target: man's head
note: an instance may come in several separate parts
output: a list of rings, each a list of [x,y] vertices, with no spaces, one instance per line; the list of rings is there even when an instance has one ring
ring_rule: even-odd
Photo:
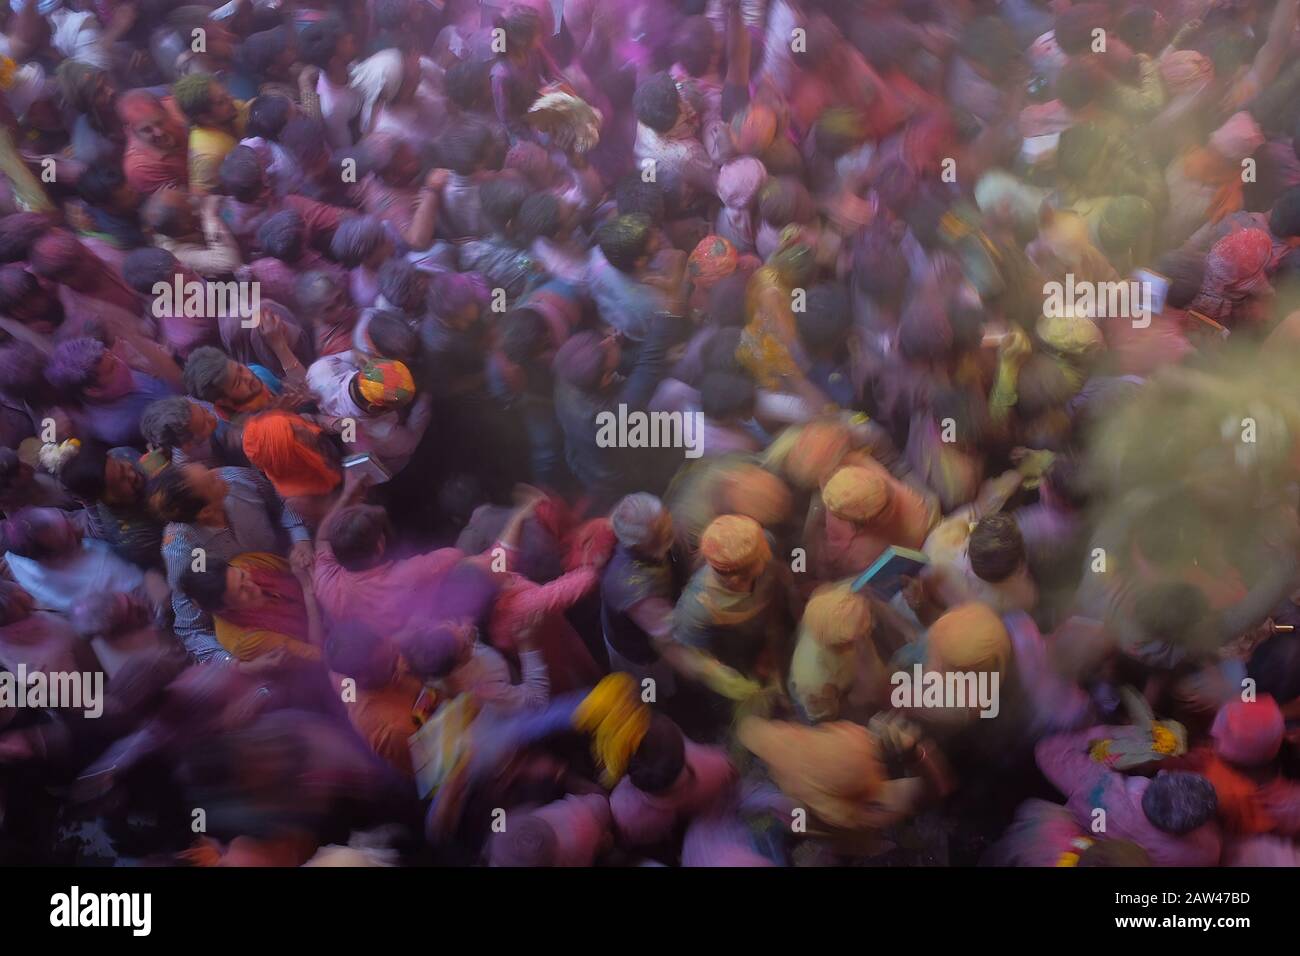
[[[145,488],[145,497],[155,515],[162,521],[183,524],[210,524],[222,514],[228,489],[227,484],[217,471],[196,463],[166,467],[151,479]]]
[[[354,216],[340,222],[331,241],[330,251],[332,258],[349,268],[364,267],[375,269],[392,254],[393,246],[381,222],[373,216]]]
[[[145,485],[144,476],[128,458],[108,454],[104,446],[85,441],[73,456],[63,462],[59,469],[58,478],[73,496],[84,502],[91,503],[101,501],[108,506],[127,506],[141,501]]]
[[[552,363],[553,371],[558,379],[584,392],[593,392],[606,386],[612,379],[620,361],[621,351],[615,338],[611,336],[604,337],[593,331],[584,331],[571,336],[558,350]]]
[[[29,271],[16,262],[0,266],[0,311],[36,331],[45,334],[54,332],[64,319],[64,312],[61,302],[55,294],[50,291]]]
[[[1151,824],[1161,831],[1177,836],[1184,836],[1210,821],[1217,810],[1217,800],[1214,788],[1208,780],[1198,774],[1181,771],[1162,771],[1149,784],[1142,797],[1142,810]]]
[[[222,160],[219,170],[219,178],[223,191],[237,201],[247,203],[256,203],[265,197],[269,188],[264,168],[261,159],[256,151],[247,146],[235,146]]]
[[[252,34],[243,39],[238,51],[238,58],[241,65],[247,72],[263,81],[282,81],[288,78],[290,69],[297,55],[292,31],[282,25]]]
[[[654,131],[662,134],[671,130],[678,120],[681,109],[680,95],[675,82],[669,73],[663,72],[654,75],[645,80],[637,89],[633,99],[634,111],[639,122]]]
[[[700,539],[700,552],[724,588],[736,592],[750,591],[771,560],[771,550],[761,525],[751,518],[738,515],[724,515],[715,519],[705,530]]]
[[[176,102],[191,124],[201,127],[225,127],[233,124],[238,114],[237,107],[227,91],[211,74],[199,72],[181,77],[173,86],[173,95]]]
[[[266,392],[266,386],[248,367],[231,359],[223,352],[215,347],[205,346],[193,351],[187,360],[184,371],[184,381],[189,394],[201,400],[220,404],[232,408],[243,408]]]
[[[349,63],[357,54],[355,37],[340,20],[333,16],[307,25],[300,34],[297,43],[298,55],[304,62],[324,70],[336,65]]]
[[[85,401],[110,401],[127,395],[133,388],[132,370],[113,352],[96,339],[85,337],[63,341],[51,354],[45,377],[53,387],[65,396]]]
[[[156,234],[171,238],[183,238],[195,234],[198,228],[198,220],[192,208],[189,196],[183,191],[171,186],[156,190],[144,203],[141,214],[141,220],[145,227]]]
[[[384,263],[378,274],[379,291],[391,307],[414,319],[422,318],[425,312],[430,278],[407,259],[393,258]]]
[[[972,530],[968,543],[968,552],[971,568],[978,577],[990,583],[998,583],[1007,579],[1023,565],[1025,560],[1024,541],[1014,517],[1004,513],[997,513],[983,517]]]
[[[346,569],[352,571],[368,570],[381,562],[386,551],[387,543],[392,539],[392,527],[386,511],[382,507],[367,505],[353,505],[342,508],[323,524],[319,531],[319,539],[330,546],[338,562]]]
[[[494,231],[502,235],[512,235],[516,219],[524,202],[530,194],[530,190],[524,181],[514,173],[507,172],[493,177],[480,187],[480,200],[482,212],[485,220]]]
[[[78,180],[77,187],[78,193],[83,200],[90,205],[118,215],[127,215],[133,212],[140,206],[141,196],[135,189],[128,185],[121,170],[111,165],[93,166],[86,170]]]
[[[179,580],[179,589],[202,609],[210,613],[248,609],[259,606],[265,599],[264,592],[248,571],[234,566],[219,558],[212,556],[207,559],[203,570],[196,570],[191,566],[184,571]]]
[[[457,62],[448,69],[445,75],[445,86],[447,94],[453,103],[461,110],[468,111],[484,109],[491,105],[491,95],[489,77],[491,65],[485,61],[469,59]]]
[[[622,272],[633,273],[646,265],[654,252],[654,238],[649,218],[641,214],[630,214],[619,216],[601,225],[595,232],[594,239],[608,262]]]
[[[215,432],[218,422],[216,416],[201,405],[178,395],[158,400],[146,407],[142,415],[140,425],[141,434],[148,443],[168,451],[178,449],[187,454],[200,448]]]
[[[399,361],[387,359],[372,359],[353,375],[349,388],[353,398],[366,412],[378,415],[409,404],[415,396],[415,386],[412,375],[406,365]]]
[[[117,106],[118,114],[132,136],[145,145],[157,150],[169,151],[185,145],[180,137],[184,130],[168,114],[157,97],[145,90],[133,90],[120,97]]]
[[[251,102],[245,132],[248,137],[259,137],[272,141],[277,141],[286,126],[295,113],[293,101],[281,94],[267,94],[259,96]]]
[[[435,680],[445,677],[471,659],[478,639],[478,629],[472,621],[465,619],[435,622],[415,626],[402,636],[403,653],[413,672],[425,680]]]
[[[671,719],[656,711],[651,717],[650,725],[627,765],[628,777],[633,786],[644,793],[659,794],[668,790],[681,776],[686,766],[685,739],[681,730]]]
[[[330,325],[344,320],[352,311],[351,300],[346,285],[336,282],[328,272],[314,270],[300,275],[295,284],[295,299],[300,315],[308,317],[315,325]]]
[[[306,239],[306,225],[300,214],[293,209],[284,209],[268,217],[259,228],[257,234],[258,244],[264,254],[290,264],[295,263],[302,254]]]
[[[161,282],[171,287],[179,274],[184,281],[185,271],[173,254],[163,249],[155,247],[142,247],[131,251],[123,261],[122,268],[123,280],[137,293],[152,298],[155,286]]]
[[[616,505],[609,517],[616,537],[622,546],[637,555],[654,560],[663,560],[671,549],[674,538],[673,523],[670,515],[660,499],[647,493],[641,492],[626,496]]]
[[[410,143],[395,136],[384,133],[371,134],[361,145],[361,158],[366,169],[378,175],[384,184],[397,188],[407,188],[413,186],[420,173],[420,157]]]

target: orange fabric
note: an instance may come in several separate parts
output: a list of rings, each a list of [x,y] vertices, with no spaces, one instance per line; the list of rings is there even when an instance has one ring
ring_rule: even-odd
[[[737,515],[724,515],[714,520],[705,531],[701,539],[701,553],[712,568],[720,574],[731,574],[763,564],[772,556],[761,526],[753,519]]]
[[[1214,150],[1203,147],[1195,147],[1184,156],[1183,169],[1188,177],[1204,184],[1218,187],[1207,211],[1208,221],[1217,222],[1232,213],[1240,210],[1243,205],[1243,188],[1240,168]]]
[[[250,419],[244,429],[243,448],[251,463],[264,472],[282,497],[328,494],[342,481],[341,473],[315,448],[303,443],[294,432],[295,425],[317,437],[323,430],[292,413],[281,411],[268,411]]]

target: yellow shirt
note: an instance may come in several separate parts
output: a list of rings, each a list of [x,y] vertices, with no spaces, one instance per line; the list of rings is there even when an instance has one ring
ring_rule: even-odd
[[[192,127],[189,136],[189,187],[192,193],[205,194],[213,192],[219,184],[219,171],[222,160],[239,142],[238,136],[242,136],[248,116],[248,101],[235,101],[238,112],[234,125],[235,135],[222,129],[211,127]]]

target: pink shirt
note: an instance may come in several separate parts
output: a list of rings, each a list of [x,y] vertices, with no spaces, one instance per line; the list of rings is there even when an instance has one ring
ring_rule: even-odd
[[[313,573],[314,586],[318,602],[334,622],[350,621],[363,624],[382,634],[398,631],[412,619],[438,620],[434,583],[453,568],[465,555],[455,548],[440,549],[404,559],[386,562],[374,568],[362,571],[349,571],[340,565],[328,545],[319,545]]]
[[[685,744],[685,766],[677,781],[663,794],[648,794],[636,788],[626,776],[611,793],[610,804],[619,838],[625,846],[644,846],[660,842],[670,836],[678,822],[707,810],[737,779],[737,772],[724,752],[719,748],[703,746],[687,740]]]

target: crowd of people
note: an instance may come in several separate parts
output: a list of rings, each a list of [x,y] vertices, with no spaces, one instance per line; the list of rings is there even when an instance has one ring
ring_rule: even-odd
[[[1290,365],[1300,346],[1300,66],[1296,0],[234,0],[10,0],[0,25],[0,862],[76,865],[967,866],[1297,865],[1300,818],[1300,409]],[[56,699],[72,674],[100,680],[100,701]]]

